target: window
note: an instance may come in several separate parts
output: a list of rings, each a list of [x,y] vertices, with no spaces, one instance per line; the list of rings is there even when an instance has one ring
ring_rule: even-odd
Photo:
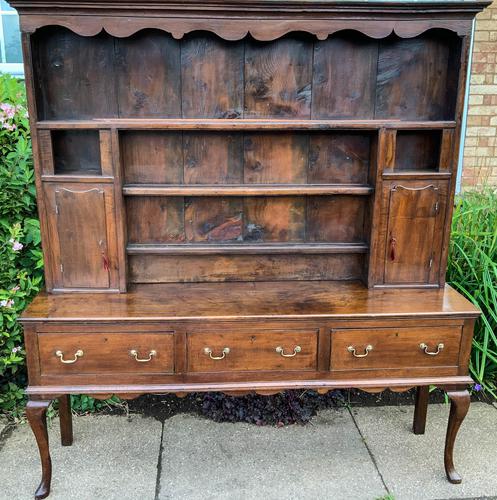
[[[7,72],[17,76],[24,76],[22,58],[21,40],[19,26],[19,21],[17,13],[5,0],[0,0],[0,72]]]

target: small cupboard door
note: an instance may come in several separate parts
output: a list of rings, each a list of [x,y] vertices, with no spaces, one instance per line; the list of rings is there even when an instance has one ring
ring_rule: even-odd
[[[442,250],[443,226],[445,219],[447,188],[446,183],[438,182],[402,182],[388,184],[388,203],[385,264],[384,280],[385,284],[426,284],[437,283]]]
[[[50,230],[53,243],[53,268],[55,288],[74,289],[107,289],[116,287],[115,236],[115,228],[113,218],[113,199],[111,187],[97,184],[61,184],[50,184],[45,187],[50,204],[49,209]]]

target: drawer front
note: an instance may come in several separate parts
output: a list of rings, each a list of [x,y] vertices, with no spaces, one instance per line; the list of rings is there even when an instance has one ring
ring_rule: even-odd
[[[462,329],[458,326],[424,326],[426,327],[405,328],[336,329],[331,332],[331,370],[380,369],[416,367],[440,367],[457,366],[458,362]]]
[[[40,333],[38,338],[41,370],[41,375],[105,373],[172,373],[174,369],[174,337],[173,332],[135,333],[103,333]]]
[[[198,332],[188,333],[188,371],[193,372],[254,371],[315,370],[317,365],[317,347],[318,335],[317,331],[284,331],[228,332],[218,333]]]

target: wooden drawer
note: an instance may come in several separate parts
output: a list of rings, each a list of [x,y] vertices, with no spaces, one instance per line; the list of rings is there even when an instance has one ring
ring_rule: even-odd
[[[374,369],[385,369],[392,368],[457,366],[459,354],[462,329],[458,326],[429,326],[405,328],[336,329],[331,332],[331,370]],[[437,348],[442,343],[443,347]]]
[[[193,372],[253,371],[315,370],[317,365],[317,346],[318,334],[317,330],[312,331],[259,331],[235,332],[226,331],[222,333],[194,332],[188,334],[188,371]]]
[[[41,375],[105,373],[172,373],[174,369],[174,337],[173,332],[135,333],[40,333],[38,338],[41,370]]]

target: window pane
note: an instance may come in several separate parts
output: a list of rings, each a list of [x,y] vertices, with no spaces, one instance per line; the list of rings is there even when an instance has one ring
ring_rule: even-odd
[[[20,33],[18,16],[14,15],[6,15],[2,16],[4,39],[6,54],[6,63],[22,63],[22,55]]]
[[[13,9],[5,0],[0,0],[0,10],[3,11],[14,11],[14,7]]]

